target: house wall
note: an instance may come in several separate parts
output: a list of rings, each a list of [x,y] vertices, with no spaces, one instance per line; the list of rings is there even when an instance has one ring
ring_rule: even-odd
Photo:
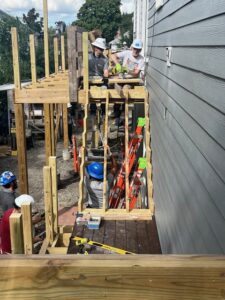
[[[148,48],[148,63],[146,67],[146,85],[150,92],[151,104],[151,140],[153,167],[154,197],[156,209],[156,220],[163,253],[171,253],[184,254],[199,253],[218,254],[225,253],[225,0],[164,0],[164,5],[156,12],[155,0],[149,0],[148,5],[148,34],[147,38]],[[167,66],[167,47],[172,47],[171,58],[171,66]]]
[[[144,55],[145,57],[147,50],[147,26],[148,20],[147,16],[148,10],[147,11],[148,4],[148,0],[134,0],[134,38],[137,38],[142,40],[143,42],[143,46],[142,55]]]

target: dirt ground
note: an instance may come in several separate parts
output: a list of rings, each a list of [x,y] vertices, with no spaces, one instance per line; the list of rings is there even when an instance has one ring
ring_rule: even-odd
[[[78,188],[79,182],[74,175],[73,166],[73,159],[67,160],[69,161],[64,161],[62,155],[63,146],[63,142],[61,140],[57,145],[57,169],[60,174],[60,184],[58,188],[59,209],[64,208],[69,208],[75,205],[78,201]],[[44,140],[34,140],[34,147],[27,151],[28,169],[29,194],[33,196],[35,200],[38,209],[44,209],[43,179],[43,167],[45,164],[45,157]],[[7,156],[0,157],[0,173],[9,170],[13,172],[18,178],[18,172],[17,157]],[[19,187],[19,180],[18,185]]]

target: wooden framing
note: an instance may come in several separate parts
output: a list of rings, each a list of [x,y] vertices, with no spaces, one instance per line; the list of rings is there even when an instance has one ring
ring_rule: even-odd
[[[15,104],[15,112],[16,128],[17,150],[17,151],[19,170],[20,194],[24,194],[28,193],[28,178],[26,150],[26,137],[25,133],[24,110],[24,105],[22,104]],[[20,74],[19,57],[18,42],[18,38],[17,29],[12,27],[11,32],[12,36],[13,56],[14,81],[15,85],[15,93],[16,93],[21,90]]]
[[[33,238],[32,229],[33,227],[32,222],[32,218],[31,205],[30,203],[28,204],[23,204],[21,208],[22,215],[23,231],[24,250],[24,254],[29,254],[29,255],[33,253]]]
[[[9,219],[10,221],[10,234],[11,246],[12,254],[24,254],[23,233],[22,214],[20,213],[12,213]]]
[[[53,217],[53,226],[54,234],[55,236],[58,232],[58,198],[57,179],[57,162],[56,157],[49,157],[49,166],[51,169],[51,179],[52,195],[52,199],[53,205],[52,203]]]
[[[224,285],[225,257],[201,256],[161,256],[156,255],[152,256],[148,255],[128,256],[106,255],[72,256],[63,256],[55,255],[46,257],[36,256],[31,256],[23,258],[4,256],[0,256],[0,275],[1,279],[0,283],[1,297],[4,299],[25,299],[44,298],[46,294],[50,297],[55,297],[61,299],[117,299],[122,297],[125,300],[144,300],[148,299],[157,300],[167,299],[176,300],[219,300],[224,299]]]

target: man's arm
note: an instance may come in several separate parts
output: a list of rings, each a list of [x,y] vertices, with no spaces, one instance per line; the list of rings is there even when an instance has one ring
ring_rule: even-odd
[[[114,54],[112,54],[110,58],[115,65],[119,63],[119,58],[115,52]]]

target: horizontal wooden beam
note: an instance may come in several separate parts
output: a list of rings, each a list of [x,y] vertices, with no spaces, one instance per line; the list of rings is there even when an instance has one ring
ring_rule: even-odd
[[[171,300],[204,300],[218,300],[224,299],[225,273],[225,256],[216,257],[210,256],[178,256],[148,255],[137,255],[133,256],[125,255],[115,255],[61,256],[6,256],[2,255],[0,258],[0,290],[2,299],[43,299],[47,298],[68,299],[116,299],[121,298],[124,300],[145,300],[147,299],[158,300],[166,299]]]
[[[108,84],[116,84],[114,83],[123,84],[132,84],[136,83],[137,84],[141,82],[141,79],[137,78],[126,79],[118,78],[109,78],[108,82],[110,83]],[[89,83],[92,84],[101,84],[103,83],[102,79],[89,79]]]
[[[47,88],[40,88],[26,89],[16,90],[15,93],[15,103],[50,103],[68,103],[69,101],[69,92],[68,88],[56,89],[54,89],[54,87],[49,88],[45,87]]]
[[[89,213],[96,214],[99,216],[100,216],[106,220],[151,220],[152,218],[152,214],[150,210],[151,209],[133,209],[132,211],[128,212],[124,209],[110,209],[105,211],[102,209],[93,209],[87,208],[81,212],[85,213]]]
[[[123,91],[118,91],[114,89],[106,90],[99,89],[95,88],[97,89],[90,89],[89,92],[90,101],[93,99],[102,100],[106,99],[107,91],[109,94],[109,100],[112,99],[116,100],[117,99],[125,100],[125,95]],[[128,95],[129,101],[135,100],[139,100],[144,103],[144,99],[146,94],[146,91],[143,87],[142,91],[141,89],[139,90],[133,89],[129,90]],[[79,103],[85,103],[85,96],[86,94],[85,90],[80,90],[78,93],[79,97],[78,99]]]

